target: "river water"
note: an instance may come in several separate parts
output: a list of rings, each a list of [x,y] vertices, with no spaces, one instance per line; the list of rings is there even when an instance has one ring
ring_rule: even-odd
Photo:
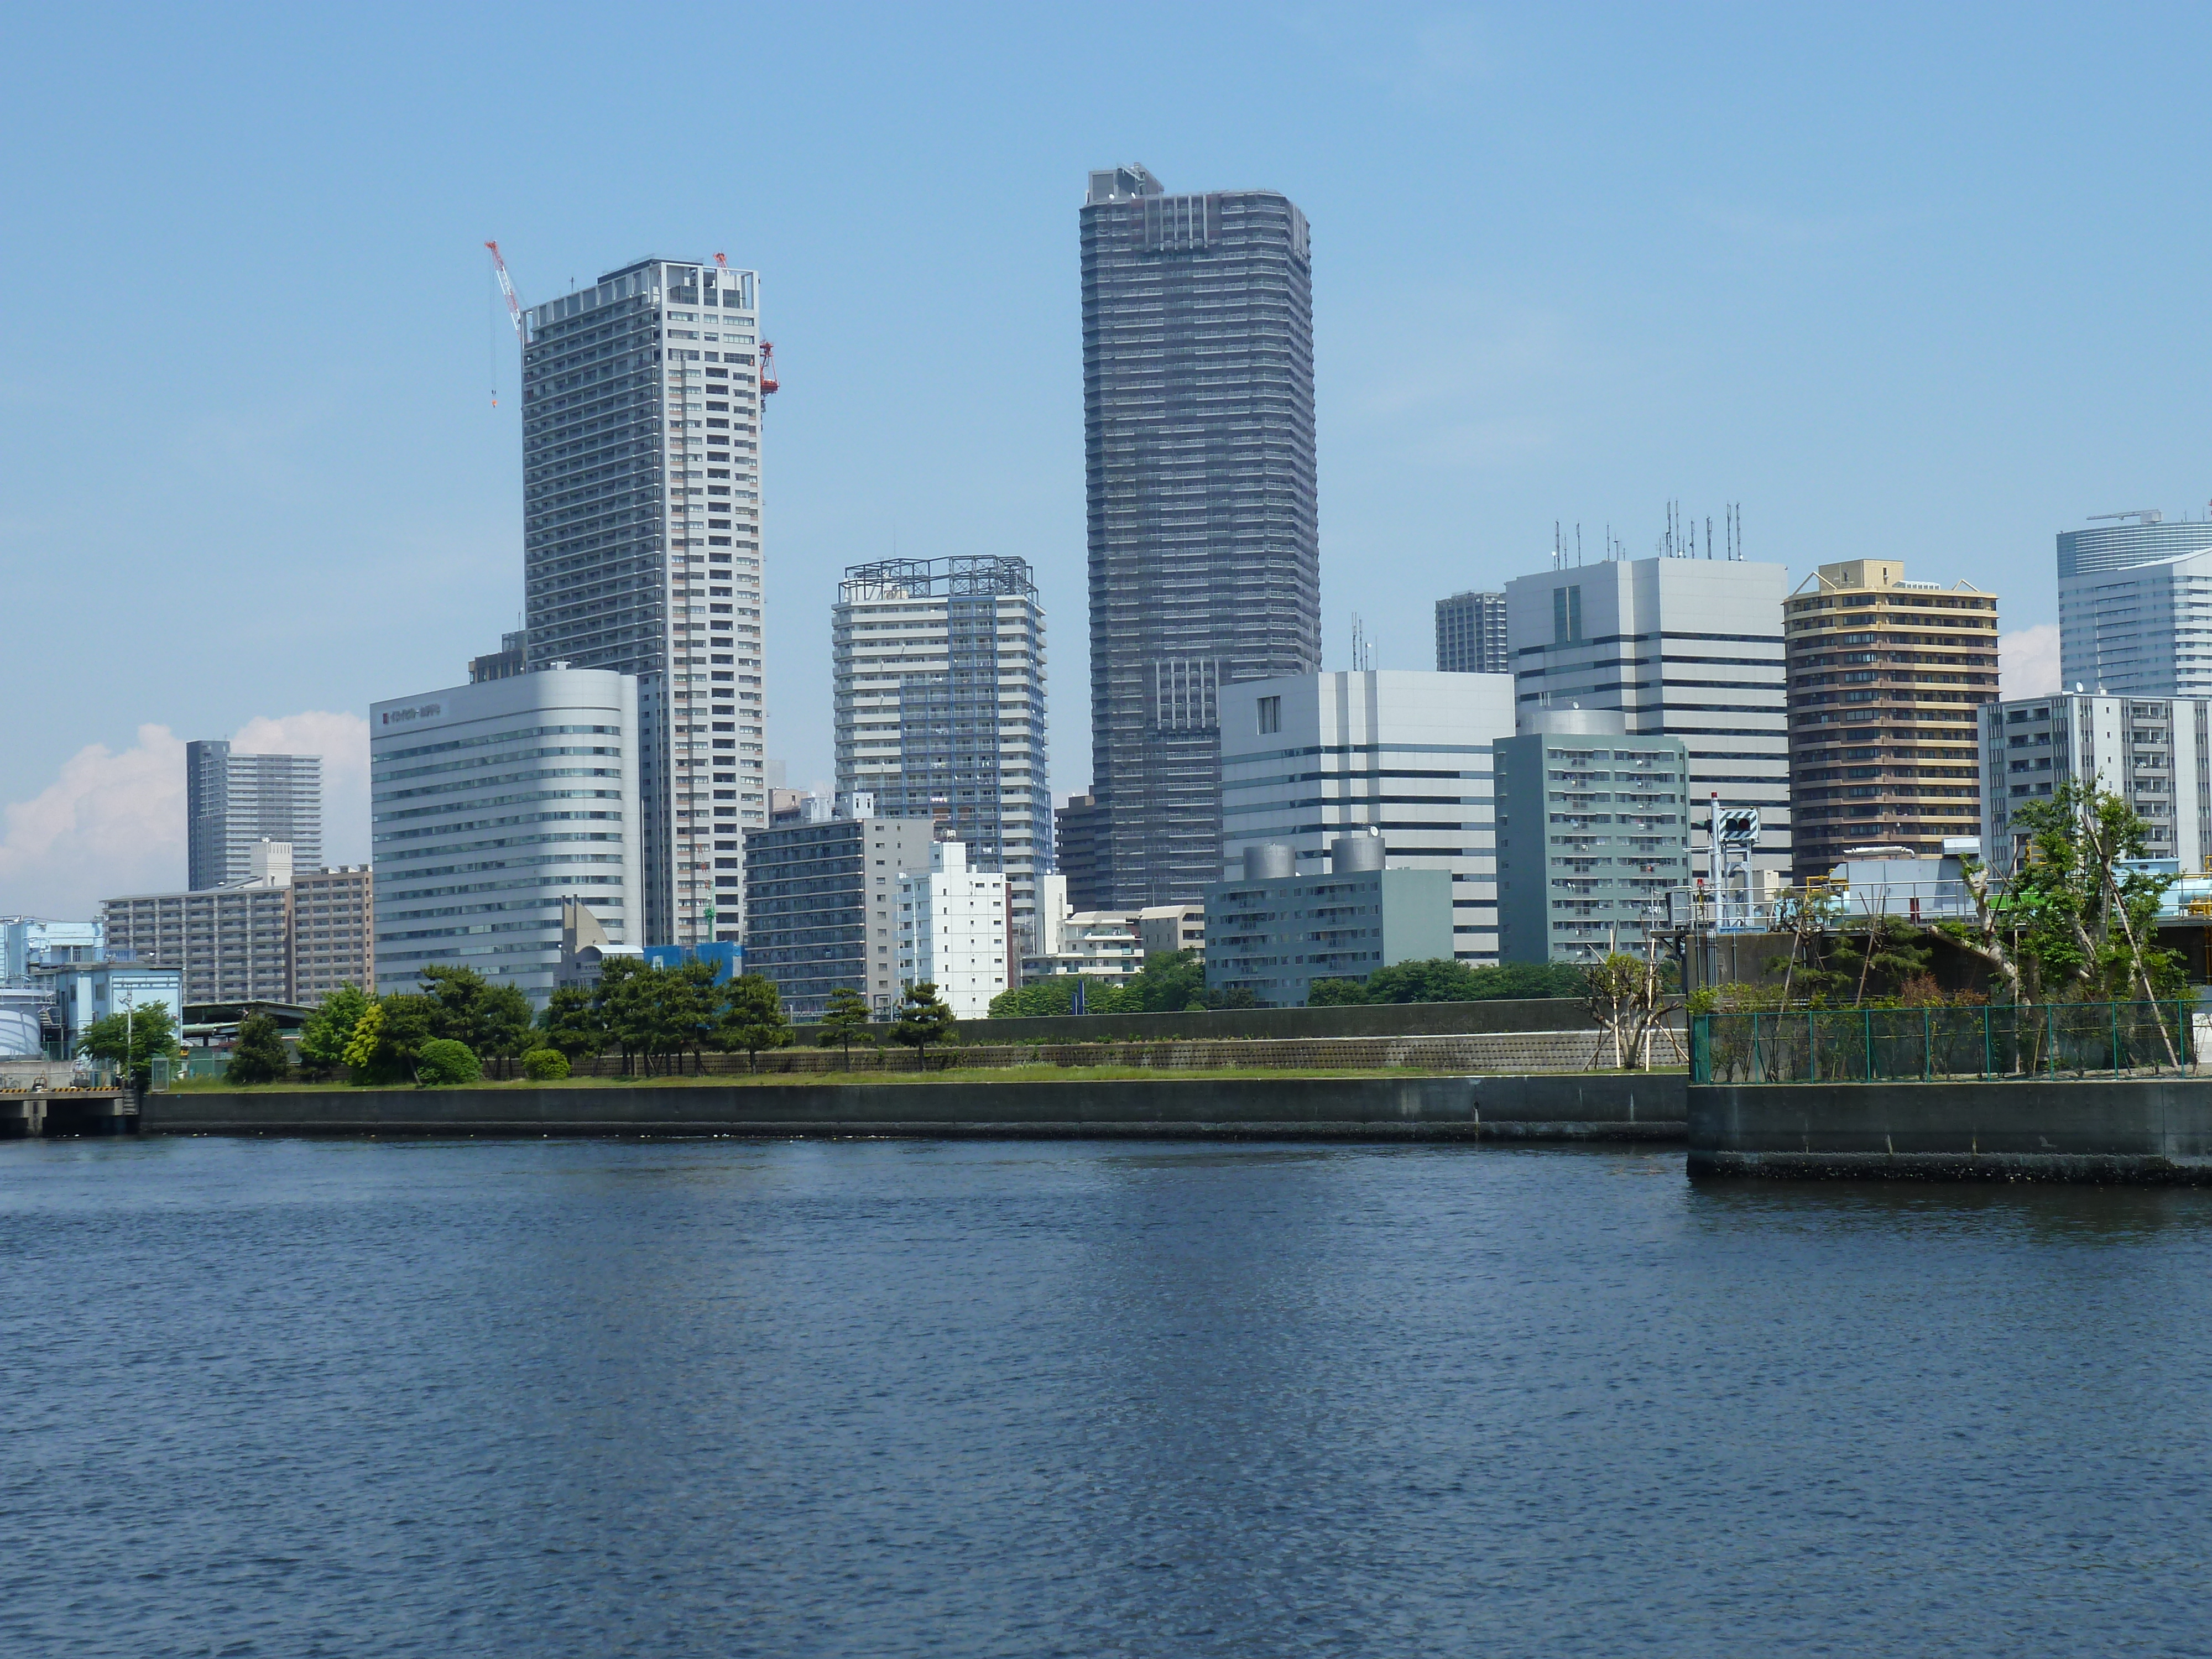
[[[383,1143],[155,1139],[0,1145],[0,1654],[44,1655],[1230,1655],[2203,1654],[2209,1649],[2212,1194],[2053,1188],[1692,1186],[1677,1151],[1024,1143]]]

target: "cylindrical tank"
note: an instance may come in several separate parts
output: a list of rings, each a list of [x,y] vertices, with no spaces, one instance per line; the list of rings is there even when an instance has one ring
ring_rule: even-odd
[[[42,1054],[40,1012],[42,1004],[51,999],[40,988],[0,986],[0,1058],[37,1057]]]
[[[1295,874],[1294,849],[1282,843],[1267,843],[1246,848],[1244,854],[1244,878],[1249,881],[1289,878]]]
[[[1381,870],[1384,867],[1384,842],[1378,830],[1370,830],[1365,832],[1340,837],[1333,842],[1331,848],[1332,871],[1338,874]]]
[[[1530,708],[1518,715],[1518,734],[1581,735],[1626,735],[1626,716],[1622,711],[1570,706],[1565,708]]]

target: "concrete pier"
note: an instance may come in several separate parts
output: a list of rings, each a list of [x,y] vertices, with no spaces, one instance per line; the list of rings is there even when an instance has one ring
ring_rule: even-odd
[[[137,1102],[129,1091],[120,1089],[45,1089],[0,1091],[0,1139],[38,1138],[51,1133],[112,1135],[136,1133],[139,1116]]]

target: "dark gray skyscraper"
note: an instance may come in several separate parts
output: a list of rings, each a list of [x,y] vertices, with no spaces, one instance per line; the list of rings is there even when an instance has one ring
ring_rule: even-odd
[[[233,755],[228,740],[199,740],[186,744],[188,836],[188,888],[203,890],[249,879],[253,846],[264,839],[292,844],[295,869],[321,868],[321,757],[313,756]]]
[[[1080,214],[1095,798],[1102,892],[1115,908],[1198,900],[1206,884],[1221,879],[1218,689],[1231,681],[1318,671],[1320,641],[1310,275],[1307,221],[1285,197],[1262,190],[1170,196],[1141,166],[1094,171]]]

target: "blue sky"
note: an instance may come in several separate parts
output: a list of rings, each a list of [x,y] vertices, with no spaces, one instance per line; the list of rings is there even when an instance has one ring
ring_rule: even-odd
[[[1388,666],[1429,666],[1433,599],[1543,567],[1556,520],[1648,555],[1671,498],[1700,520],[1741,501],[1749,553],[1792,567],[1875,553],[1999,590],[2008,630],[2053,621],[2051,534],[2100,511],[2207,511],[2205,101],[2178,72],[2212,49],[2206,14],[2191,11],[1330,7],[9,9],[0,204],[0,564],[11,604],[15,715],[0,753],[0,912],[82,909],[102,892],[182,880],[181,787],[166,744],[237,732],[333,750],[332,855],[366,853],[357,756],[341,720],[375,699],[453,684],[520,605],[515,362],[480,244],[499,238],[527,303],[647,252],[755,265],[783,374],[764,445],[772,747],[799,783],[829,775],[827,607],[843,564],[889,553],[1004,552],[1036,562],[1050,616],[1054,792],[1089,776],[1075,210],[1088,167],[1137,160],[1176,190],[1269,185],[1297,200],[1314,226],[1324,616],[1329,666],[1345,666],[1356,611]]]

